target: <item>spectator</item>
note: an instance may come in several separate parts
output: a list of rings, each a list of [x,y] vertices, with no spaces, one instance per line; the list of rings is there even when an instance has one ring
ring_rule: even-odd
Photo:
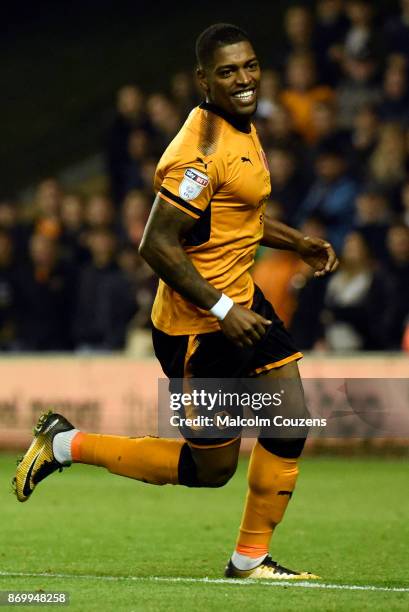
[[[118,349],[118,338],[123,338],[123,330],[129,319],[128,310],[128,304],[112,304],[113,295],[116,295],[114,288],[119,283],[120,271],[115,259],[116,240],[114,234],[106,228],[93,229],[90,234],[88,243],[91,253],[91,262],[83,267],[80,274],[78,286],[78,296],[74,322],[75,348],[80,351],[106,351]]]
[[[313,106],[316,102],[333,100],[334,95],[333,90],[326,85],[316,85],[316,66],[312,55],[304,53],[302,54],[294,54],[290,56],[287,66],[287,86],[284,90],[281,97],[282,103],[287,107],[291,114],[294,122],[294,127],[308,143],[314,142],[316,135],[312,121]]]
[[[389,299],[388,308],[387,328],[388,348],[397,350],[401,347],[405,326],[408,322],[409,312],[409,227],[402,225],[397,225],[390,228],[387,234],[387,244],[389,256],[389,263],[387,267],[387,273],[391,280],[394,289]]]
[[[363,237],[368,245],[369,249],[378,261],[383,262],[387,261],[386,238],[387,232],[390,226],[392,216],[389,204],[387,199],[381,191],[369,188],[361,192],[358,196],[356,202],[356,221],[355,228]]]
[[[141,167],[141,174],[144,182],[145,190],[149,197],[150,202],[153,202],[156,194],[154,192],[154,179],[157,165],[159,160],[156,158],[150,157],[145,159]]]
[[[359,180],[366,180],[368,161],[375,149],[378,139],[380,124],[378,113],[373,105],[363,105],[356,114],[353,120],[353,128],[351,138],[351,142],[352,150],[350,156],[351,163],[350,166],[355,177]]]
[[[407,78],[407,73],[405,68],[391,66],[385,71],[383,86],[383,100],[379,108],[379,113],[382,120],[394,122],[400,122],[407,125],[409,120],[409,96]]]
[[[348,132],[338,129],[336,107],[333,101],[318,101],[313,105],[311,117],[313,130],[314,132],[313,144],[319,146],[324,144],[328,141],[333,142],[338,141],[340,147],[345,150],[349,142]]]
[[[112,201],[107,197],[103,195],[97,195],[97,194],[90,197],[86,206],[85,213],[85,219],[88,230],[92,232],[95,229],[104,229],[109,230],[113,228],[115,216],[115,213]]]
[[[343,61],[342,66],[344,77],[340,82],[337,88],[338,116],[339,126],[348,129],[352,129],[354,122],[354,118],[361,108],[369,104],[374,105],[381,103],[381,93],[380,88],[376,80],[377,65],[375,57],[371,51],[363,51],[358,54],[351,55],[346,55]]]
[[[128,193],[123,203],[121,225],[120,233],[122,243],[133,245],[136,250],[138,248],[140,243],[148,216],[150,203],[145,193],[141,191],[134,190]]]
[[[302,176],[299,175],[296,159],[294,154],[291,150],[277,147],[267,150],[267,159],[270,171],[271,179],[271,191],[270,198],[280,206],[282,212],[280,218],[287,224],[294,225],[297,212],[304,197],[306,192],[306,186]]]
[[[11,350],[15,347],[16,331],[16,291],[15,282],[16,272],[14,262],[14,250],[12,241],[10,235],[2,229],[0,229],[0,351],[7,351]]]
[[[390,53],[386,58],[386,69],[390,68],[400,70],[406,70],[408,67],[408,62],[409,58],[408,58],[403,55],[396,53]]]
[[[272,55],[274,68],[282,72],[288,60],[289,56],[295,53],[310,53],[314,51],[313,46],[314,37],[313,34],[313,21],[311,12],[307,7],[300,5],[296,5],[287,9],[284,16],[285,43],[277,46]]]
[[[319,0],[317,4],[317,20],[314,35],[317,59],[318,64],[322,81],[332,86],[335,85],[339,77],[339,63],[342,57],[342,46],[348,26],[348,21],[344,13],[343,0]]]
[[[356,232],[352,232],[346,237],[342,252],[339,270],[334,273],[328,282],[325,298],[325,309],[322,316],[326,343],[329,348],[335,351],[368,350],[378,350],[386,347],[387,343],[386,334],[386,311],[389,300],[388,289],[384,276],[378,272],[367,245],[362,236]]]
[[[346,33],[344,44],[344,53],[348,56],[358,56],[376,50],[376,55],[380,56],[380,43],[374,28],[374,4],[368,0],[348,0],[346,6],[347,15],[350,21],[350,26]]]
[[[280,78],[278,72],[270,69],[265,69],[262,73],[260,84],[259,96],[258,100],[256,118],[266,119],[270,117],[279,104],[280,86]]]
[[[178,113],[184,120],[193,108],[197,105],[199,98],[199,94],[195,87],[193,78],[191,73],[185,72],[177,72],[172,76],[170,89],[173,103],[174,103]]]
[[[88,259],[88,253],[86,246],[84,203],[82,197],[76,194],[66,194],[63,198],[61,204],[61,222],[62,226],[61,243],[61,249],[62,257],[68,262],[75,266],[79,265]]]
[[[296,307],[296,302],[291,290],[291,280],[294,275],[298,274],[304,265],[298,256],[290,251],[276,250],[257,261],[254,270],[253,275],[255,282],[262,290],[267,299],[273,304],[278,315],[287,327],[290,322]]]
[[[274,109],[270,117],[266,120],[264,147],[269,148],[280,147],[292,150],[299,160],[303,158],[305,154],[305,145],[299,134],[296,133],[293,128],[293,121],[289,111],[286,107],[280,105]]]
[[[140,129],[136,129],[129,134],[128,149],[129,157],[126,166],[124,166],[123,191],[124,196],[127,192],[133,189],[142,189],[145,185],[143,173],[143,166],[145,159],[151,155],[151,146],[146,132]]]
[[[10,200],[5,199],[0,201],[0,228],[5,231],[12,232],[16,227],[18,223],[17,206]]]
[[[115,204],[119,205],[124,196],[124,173],[126,174],[129,161],[129,154],[128,145],[130,133],[136,129],[141,129],[149,134],[152,134],[152,128],[146,113],[145,108],[144,96],[141,90],[137,87],[133,85],[127,85],[118,90],[116,105],[116,114],[108,133],[106,149],[106,160],[110,181],[111,192]]]
[[[400,0],[401,10],[401,15],[392,17],[386,24],[385,33],[386,44],[388,53],[394,53],[401,54],[409,58],[409,0]]]
[[[16,261],[23,261],[27,256],[27,247],[32,227],[21,223],[19,218],[18,203],[10,200],[2,200],[0,203],[0,229],[5,231],[9,236],[13,245],[13,259]]]
[[[302,223],[311,216],[317,216],[325,223],[329,240],[333,245],[338,253],[342,248],[345,236],[352,229],[355,211],[354,205],[357,192],[356,182],[347,175],[347,166],[345,156],[337,147],[327,143],[318,153],[315,165],[316,178],[309,190],[301,206],[297,222]]]
[[[63,193],[61,187],[55,178],[49,178],[42,181],[37,187],[35,199],[35,217],[33,231],[41,234],[51,239],[57,239],[61,232],[60,213],[61,201]]]
[[[18,302],[17,312],[18,328],[17,340],[20,349],[26,351],[64,351],[72,348],[71,327],[72,306],[74,294],[74,279],[72,271],[59,260],[57,243],[48,237],[41,234],[33,234],[30,240],[29,249],[30,261],[20,269],[16,279],[16,294]]]
[[[150,96],[147,101],[147,111],[155,132],[153,141],[154,145],[154,153],[160,156],[164,150],[176,134],[181,124],[181,119],[174,104],[163,94],[157,93]]]
[[[320,148],[325,147],[327,144],[331,146],[336,147],[349,158],[351,151],[351,139],[349,131],[338,128],[336,105],[331,101],[323,101],[314,103],[312,111],[312,128],[315,133],[313,141],[309,149],[309,161],[310,167]]]
[[[328,276],[320,277],[313,277],[311,268],[305,266],[298,275],[294,276],[292,280],[292,287],[294,299],[296,299],[297,306],[290,324],[290,331],[298,347],[302,350],[312,350],[320,347],[320,340],[323,335],[321,319],[321,314],[324,304],[326,289],[329,278]],[[326,227],[318,217],[310,217],[303,223],[302,230],[307,236],[314,236],[326,240]]]
[[[263,292],[268,298],[287,327],[291,325],[297,331],[297,338],[301,340],[300,348],[312,348],[315,341],[319,322],[320,307],[323,302],[324,292],[327,280],[326,278],[315,279],[310,283],[312,276],[312,269],[293,253],[288,251],[275,250],[267,252],[265,256],[256,262],[253,275],[256,283],[262,288]],[[303,224],[302,231],[307,235],[325,238],[325,229],[323,225],[318,219],[310,218]],[[305,306],[299,316],[297,308],[300,298]],[[308,302],[302,294],[308,284]]]
[[[63,193],[60,185],[57,179],[50,177],[40,182],[36,189],[35,202],[35,212],[41,217],[58,217],[60,209],[61,200]]]
[[[128,295],[131,295],[133,300],[133,310],[135,310],[135,301],[137,310],[132,322],[132,326],[138,328],[144,328],[151,327],[151,311],[157,287],[157,278],[153,271],[139,255],[136,249],[130,245],[125,245],[121,250],[118,256],[118,263],[124,278],[124,283],[128,288]]]
[[[368,162],[368,178],[373,181],[383,189],[388,195],[395,210],[399,210],[400,198],[400,190],[406,175],[407,152],[406,151],[406,140],[405,135],[399,124],[388,123],[383,125],[380,129],[378,143]]]
[[[61,206],[61,221],[64,230],[68,230],[72,232],[79,233],[84,227],[84,209],[85,207],[83,199],[80,195],[72,193],[66,193],[62,199]]]

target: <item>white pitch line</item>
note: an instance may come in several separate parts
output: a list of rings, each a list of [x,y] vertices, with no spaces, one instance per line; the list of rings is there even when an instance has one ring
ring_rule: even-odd
[[[223,578],[217,579],[208,578],[176,577],[162,577],[158,576],[144,577],[133,576],[85,575],[58,573],[11,572],[0,571],[0,577],[26,577],[49,578],[74,579],[79,579],[103,581],[122,581],[145,582],[189,583],[212,584],[225,584],[239,586],[250,586],[259,585],[273,587],[294,587],[318,589],[326,589],[360,591],[395,592],[402,592],[409,593],[409,587],[383,587],[372,585],[355,585],[333,584],[307,581],[263,580],[248,579],[243,580]]]

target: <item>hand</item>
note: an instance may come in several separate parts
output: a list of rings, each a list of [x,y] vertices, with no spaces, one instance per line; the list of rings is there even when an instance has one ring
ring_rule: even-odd
[[[318,238],[305,236],[300,240],[297,246],[297,251],[302,259],[315,270],[314,275],[316,277],[322,276],[337,269],[339,263],[333,248],[329,242]]]
[[[242,348],[253,345],[261,339],[265,333],[266,329],[272,322],[251,310],[242,306],[235,304],[229,311],[224,319],[218,322],[222,331],[228,339],[238,346]]]

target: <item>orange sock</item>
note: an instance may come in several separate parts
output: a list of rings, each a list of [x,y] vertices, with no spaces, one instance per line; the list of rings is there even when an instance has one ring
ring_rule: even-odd
[[[276,525],[281,521],[295,486],[296,479],[298,474],[297,459],[290,459],[282,458],[267,451],[257,442],[252,452],[248,472],[248,480],[249,488],[236,548],[237,553],[252,557],[259,557],[264,554],[268,553],[271,536]]]
[[[145,482],[158,485],[178,483],[178,463],[181,449],[185,442],[181,440],[150,437],[132,438],[120,436],[93,434],[79,432],[72,440],[71,449],[73,461],[86,464],[105,467],[112,473],[124,476]]]

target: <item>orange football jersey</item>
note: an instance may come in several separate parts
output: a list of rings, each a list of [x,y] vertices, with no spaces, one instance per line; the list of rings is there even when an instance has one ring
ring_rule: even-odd
[[[161,198],[198,221],[183,242],[183,248],[200,274],[213,286],[243,306],[250,306],[255,289],[249,270],[253,264],[256,250],[263,235],[263,222],[265,202],[270,193],[270,177],[266,160],[254,126],[244,129],[232,118],[216,107],[207,102],[194,109],[177,135],[167,148],[159,162],[155,177],[155,189]],[[207,311],[199,308],[186,300],[161,280],[158,289],[152,312],[152,320],[155,327],[170,335],[195,334],[219,330],[217,319]]]

